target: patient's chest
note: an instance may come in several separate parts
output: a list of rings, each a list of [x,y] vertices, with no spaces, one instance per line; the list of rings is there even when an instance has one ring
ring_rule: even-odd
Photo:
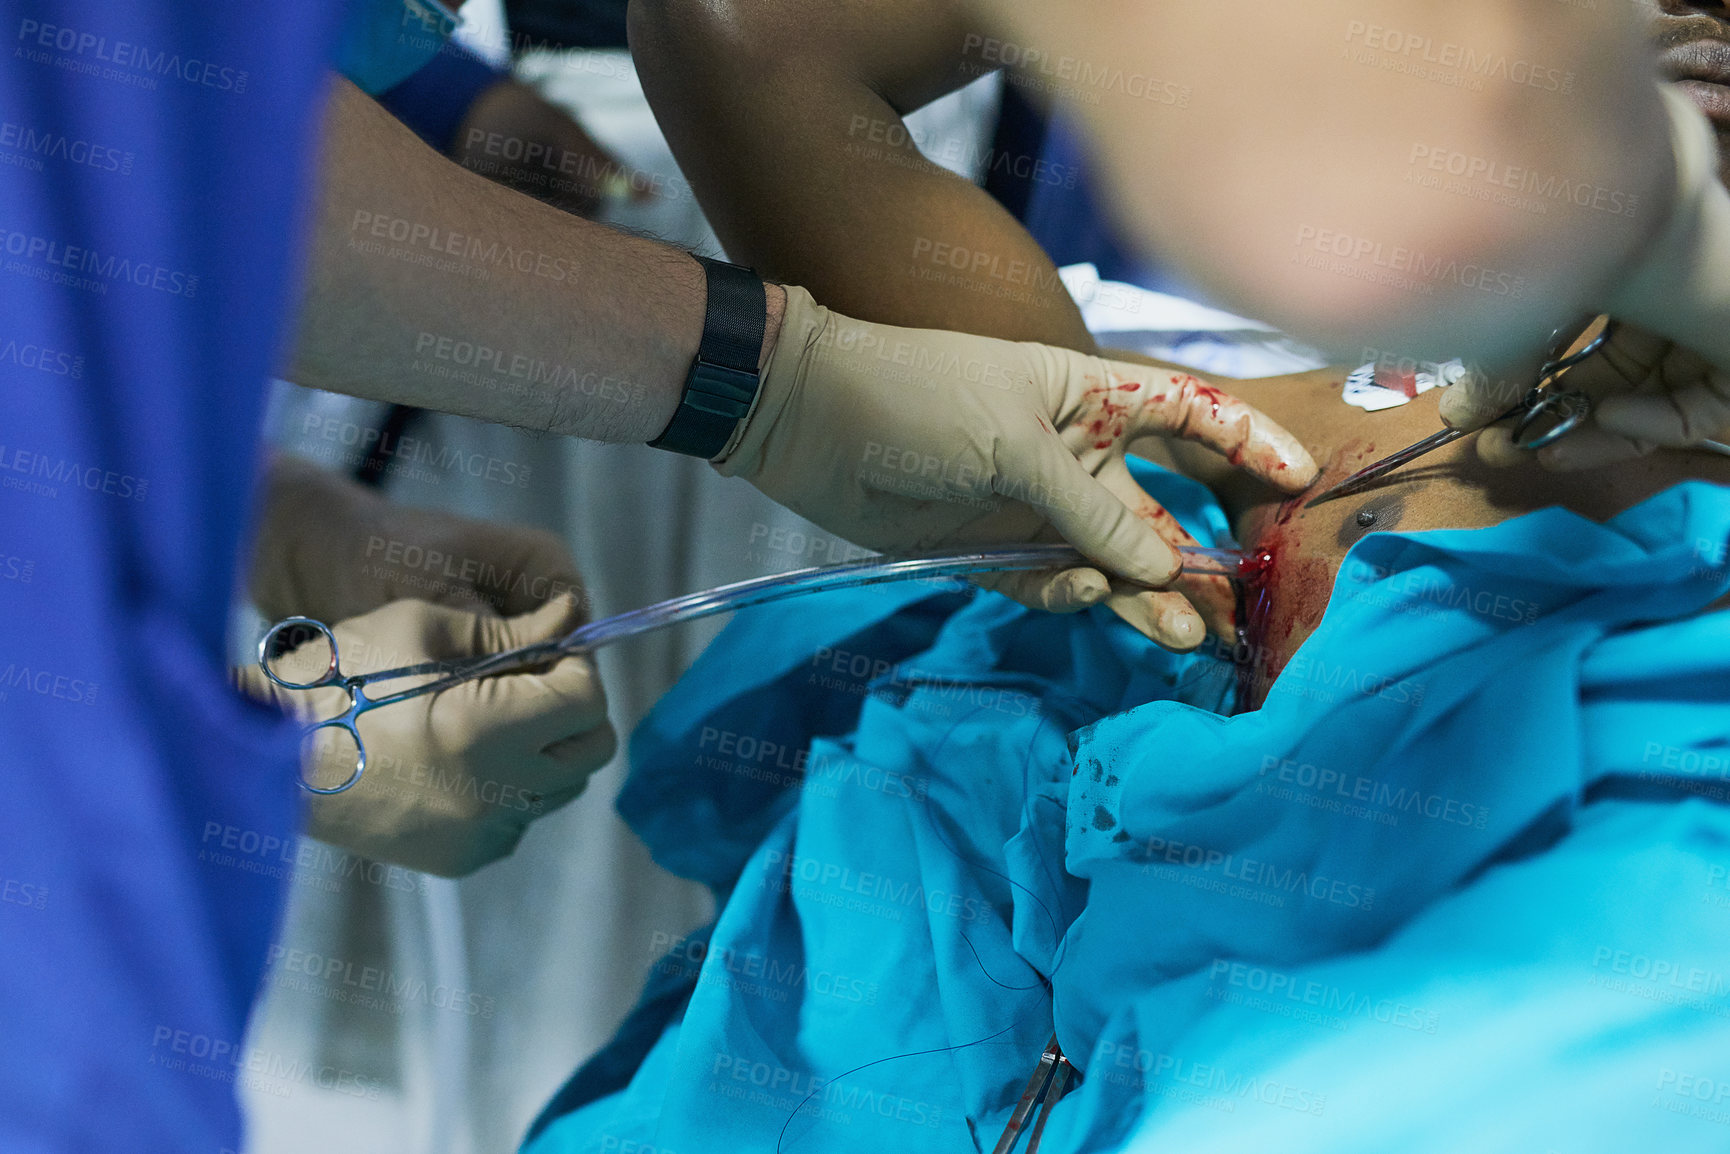
[[[1240,709],[1257,709],[1295,650],[1321,621],[1338,564],[1332,559],[1303,551],[1300,535],[1290,531],[1289,520],[1281,525],[1276,517],[1248,550],[1240,581],[1239,636],[1235,656],[1239,669]]]
[[[1311,492],[1287,501],[1254,506],[1240,518],[1237,531],[1248,555],[1240,574],[1239,635],[1235,655],[1239,669],[1240,709],[1258,709],[1270,686],[1323,617],[1340,563],[1349,547],[1366,532],[1400,523],[1404,516],[1399,499],[1388,495],[1335,501],[1307,510],[1302,507],[1312,496],[1376,457],[1376,444],[1360,440],[1338,446]]]
[[[1371,532],[1486,527],[1532,507],[1493,489],[1509,479],[1479,465],[1469,438],[1442,448],[1388,476],[1368,491],[1306,508],[1307,502],[1358,470],[1434,431],[1441,423],[1428,403],[1372,414],[1346,408],[1330,397],[1326,406],[1313,404],[1300,415],[1312,450],[1324,467],[1311,488],[1295,499],[1249,504],[1236,517],[1236,531],[1249,556],[1240,580],[1238,659],[1241,710],[1259,708],[1269,688],[1324,617],[1338,570],[1351,546]],[[1526,469],[1519,469],[1526,486],[1534,484]]]
[[[1367,429],[1378,413],[1359,420],[1342,422],[1342,435],[1326,452],[1323,474],[1306,494],[1288,501],[1268,501],[1245,508],[1236,519],[1237,536],[1249,555],[1240,578],[1238,658],[1240,711],[1260,708],[1269,688],[1324,617],[1339,567],[1353,544],[1371,532],[1485,527],[1543,506],[1561,505],[1593,520],[1604,520],[1684,479],[1703,479],[1730,484],[1730,461],[1694,453],[1665,453],[1584,474],[1555,474],[1533,467],[1492,470],[1478,462],[1469,437],[1396,472],[1369,491],[1304,509],[1306,502],[1346,476],[1424,434],[1418,415]]]

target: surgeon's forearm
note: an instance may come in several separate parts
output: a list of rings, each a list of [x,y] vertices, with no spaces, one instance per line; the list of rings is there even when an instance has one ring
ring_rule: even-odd
[[[1651,63],[1631,4],[1544,4],[1506,0],[1331,0],[1234,8],[1192,0],[974,0],[1002,38],[974,49],[981,57],[1012,62],[1039,53],[1023,71],[1082,115],[1104,166],[1119,217],[1139,238],[1236,305],[1316,342],[1355,352],[1364,340],[1437,357],[1463,351],[1489,359],[1602,298],[1606,284],[1661,226],[1672,174]]]
[[[911,139],[902,116],[970,79],[962,52],[974,27],[956,0],[881,0],[845,5],[793,0],[634,0],[630,8],[632,53],[650,102],[706,212],[729,252],[766,273],[812,290],[826,305],[861,319],[1094,349],[1077,309],[1045,254],[1020,224],[981,188],[926,159]],[[1037,158],[988,155],[986,162],[1030,167]]]
[[[322,191],[291,379],[303,385],[597,440],[650,441],[671,417],[702,334],[705,297],[702,268],[680,250],[586,222],[474,175],[443,159],[347,81],[337,81],[327,116]],[[772,287],[766,349],[773,344],[782,295]]]

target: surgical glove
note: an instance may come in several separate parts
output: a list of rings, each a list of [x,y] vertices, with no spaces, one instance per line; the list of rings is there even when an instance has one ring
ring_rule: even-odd
[[[1263,414],[1190,375],[1108,360],[1059,348],[939,331],[904,329],[849,319],[817,305],[803,289],[788,287],[786,311],[753,410],[714,464],[722,474],[742,476],[771,497],[834,533],[867,547],[893,551],[1062,537],[1098,566],[1003,578],[995,586],[1031,606],[1062,612],[1104,602],[1149,637],[1173,649],[1191,649],[1205,637],[1201,620],[1182,593],[1164,592],[1181,574],[1180,559],[1161,532],[1179,540],[1175,521],[1132,481],[1123,457],[1128,443],[1142,436],[1173,435],[1205,444],[1284,492],[1299,493],[1318,471],[1305,449]]]
[[[1645,327],[1695,351],[1721,370],[1730,371],[1730,193],[1720,180],[1716,139],[1708,120],[1694,102],[1671,84],[1659,85],[1670,121],[1672,144],[1677,163],[1676,195],[1667,226],[1628,274],[1611,287],[1611,296],[1601,311]]]
[[[1581,428],[1535,454],[1544,467],[1562,472],[1595,467],[1643,456],[1659,448],[1685,448],[1730,437],[1730,374],[1715,368],[1703,358],[1658,335],[1624,323],[1600,352],[1567,373],[1563,387],[1585,393],[1593,400],[1592,417]],[[1528,460],[1532,455],[1513,446],[1511,425],[1503,424],[1484,429],[1478,438],[1477,453],[1486,463],[1500,467]]]
[[[574,799],[614,752],[616,745],[596,667],[587,657],[568,657],[538,670],[483,678],[368,712],[357,723],[369,754],[367,769],[351,789],[331,796],[311,795],[307,834],[364,856],[450,877],[463,876],[512,852],[530,822]],[[417,600],[398,601],[334,625],[343,671],[349,675],[427,661],[453,661],[563,636],[583,618],[572,598],[555,598],[530,613],[503,619],[489,610],[465,611]],[[234,672],[242,691],[308,722],[337,716],[348,704],[341,690],[289,691],[277,688],[253,665]],[[310,783],[331,786],[349,778],[356,758],[353,741],[339,731],[323,731],[303,744],[303,774]],[[276,667],[285,677],[310,679],[324,668],[329,648],[316,637],[280,659]],[[413,687],[426,678],[389,682],[391,689]]]
[[[1659,88],[1670,122],[1677,166],[1676,193],[1663,231],[1612,289],[1606,308],[1622,329],[1601,356],[1569,373],[1566,385],[1606,399],[1591,421],[1538,455],[1551,468],[1581,468],[1636,456],[1660,446],[1683,447],[1716,437],[1730,421],[1730,273],[1730,195],[1719,180],[1716,142],[1708,122],[1689,98],[1667,84]],[[1490,422],[1518,401],[1525,388],[1488,375],[1473,374],[1447,391],[1439,408],[1444,421],[1455,428],[1476,429]],[[1490,430],[1480,440],[1480,455],[1493,464],[1520,458],[1504,430]]]
[[[363,614],[391,600],[414,598],[465,609],[489,608],[508,617],[523,614],[558,596],[584,597],[576,567],[562,541],[552,533],[508,524],[496,524],[392,503],[368,488],[298,459],[281,455],[272,461],[265,475],[249,579],[250,599],[270,621],[297,614],[331,622]]]

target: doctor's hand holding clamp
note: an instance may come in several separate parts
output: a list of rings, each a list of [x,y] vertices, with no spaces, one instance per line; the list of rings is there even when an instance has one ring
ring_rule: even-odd
[[[305,691],[332,688],[345,691],[349,705],[339,715],[307,725],[306,738],[331,730],[345,731],[355,744],[356,758],[352,774],[336,786],[323,787],[301,780],[305,789],[318,794],[340,794],[358,783],[367,766],[367,752],[356,723],[370,711],[486,677],[532,669],[571,655],[585,654],[617,640],[699,618],[814,593],[903,580],[948,578],[985,573],[1052,569],[1076,564],[1081,556],[1069,546],[1036,544],[935,553],[901,558],[882,557],[761,577],[675,598],[578,627],[562,638],[459,661],[431,661],[372,673],[344,674],[333,628],[308,617],[291,617],[274,624],[259,641],[259,669],[272,684],[284,690]],[[330,649],[324,671],[307,680],[284,676],[278,665],[295,647],[296,636],[310,631]],[[1237,550],[1182,546],[1187,571],[1234,575],[1242,555]],[[434,679],[375,697],[367,696],[368,685],[420,676]]]
[[[1533,453],[1574,431],[1591,413],[1592,401],[1585,393],[1555,387],[1570,369],[1594,356],[1613,338],[1615,323],[1606,319],[1601,333],[1579,350],[1564,356],[1565,349],[1591,327],[1558,330],[1552,337],[1550,353],[1540,370],[1535,384],[1518,403],[1497,415],[1492,423],[1517,418],[1511,442],[1516,447]],[[1420,457],[1476,432],[1478,428],[1447,427],[1359,470],[1307,502],[1305,508],[1367,489],[1382,477]],[[1554,423],[1530,436],[1539,421],[1549,417]],[[1464,390],[1464,383],[1454,388]]]

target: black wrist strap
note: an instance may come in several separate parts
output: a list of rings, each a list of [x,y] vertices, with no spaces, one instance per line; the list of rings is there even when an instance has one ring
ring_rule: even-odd
[[[667,427],[650,446],[710,460],[721,452],[752,405],[760,385],[759,364],[766,325],[766,294],[763,281],[748,269],[699,257],[708,284],[703,336],[679,406]]]

